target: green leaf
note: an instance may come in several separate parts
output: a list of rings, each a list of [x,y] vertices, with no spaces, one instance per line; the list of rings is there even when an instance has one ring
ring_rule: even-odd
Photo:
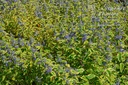
[[[18,54],[22,53],[21,49],[19,47],[18,50],[14,53]]]
[[[120,63],[120,70],[121,74],[124,68],[124,64],[122,63]]]
[[[87,74],[87,77],[89,80],[94,78],[97,77],[93,74],[89,74],[88,76]]]
[[[41,49],[41,46],[36,46],[37,50]]]
[[[52,76],[56,76],[56,73],[53,71],[51,72]]]
[[[118,54],[118,58],[117,56],[119,62],[121,62],[121,54]]]
[[[15,79],[15,77],[12,77],[13,82]]]
[[[85,71],[83,70],[85,69],[82,68],[78,69],[79,74],[80,73],[83,73]]]
[[[89,85],[89,82],[87,78],[85,77],[87,76],[82,76],[81,79],[85,81],[85,85]]]
[[[2,81],[4,81],[6,76],[5,75],[2,77]]]

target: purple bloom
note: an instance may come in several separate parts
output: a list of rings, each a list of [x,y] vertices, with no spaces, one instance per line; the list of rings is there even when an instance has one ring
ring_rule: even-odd
[[[46,71],[47,74],[52,72],[52,67],[48,67]]]
[[[9,54],[11,54],[11,51],[8,47],[7,52]]]
[[[32,59],[34,61],[37,59],[33,56]]]
[[[33,53],[36,52],[36,48],[35,50],[32,46],[31,50]]]
[[[111,38],[108,36],[106,36],[106,39],[109,40]]]
[[[68,35],[72,37],[75,36],[76,33],[74,32],[72,32]]]
[[[20,45],[23,46],[24,46],[24,42],[21,42]]]
[[[120,51],[121,52],[123,52],[125,50],[121,48]]]
[[[114,38],[118,40],[122,39],[122,36],[121,35],[118,35]]]
[[[5,64],[8,68],[8,62],[7,62]]]
[[[21,40],[22,42],[21,38],[18,38],[18,44],[20,44]]]
[[[105,50],[110,51],[110,48],[108,47],[105,48],[107,49]]]
[[[120,26],[120,23],[116,22],[114,22],[115,26]]]
[[[36,11],[35,14],[37,17],[42,18],[43,17],[41,12],[40,11]]]
[[[14,58],[13,56],[13,63],[16,64],[16,60],[17,61],[15,56]]]
[[[63,60],[59,57],[57,60],[57,62],[61,62]]]
[[[35,46],[40,46],[41,45],[40,42],[37,42]]]
[[[95,17],[92,17],[92,20],[90,21],[95,22]]]
[[[59,38],[59,37],[57,37],[56,39],[58,42]]]
[[[72,1],[77,2],[79,0],[74,0]]]
[[[71,69],[67,68],[64,70],[68,73],[71,71],[69,70]]]
[[[107,61],[111,61],[112,59],[112,57],[107,55],[106,57],[105,57]]]
[[[64,37],[68,40],[70,40],[72,38],[68,35],[67,35]]]
[[[115,31],[118,32],[119,32],[119,29],[117,27]]]
[[[32,36],[30,39],[30,44],[32,44],[35,40]]]
[[[30,42],[28,41],[26,42],[27,46],[30,46]]]
[[[16,44],[15,48],[19,48],[18,44],[17,46]]]
[[[82,38],[82,42],[83,42],[87,39],[87,35],[85,33]]]
[[[14,2],[17,2],[19,0],[14,0]]]
[[[92,17],[92,22],[99,22],[101,20],[97,17],[92,16],[94,17]]]
[[[11,54],[13,57],[15,54],[15,52],[13,50]]]
[[[64,31],[62,31],[61,30],[60,35],[64,34]]]
[[[118,0],[114,0],[114,2],[118,3]]]
[[[39,66],[42,62],[43,61],[38,61],[37,63]]]

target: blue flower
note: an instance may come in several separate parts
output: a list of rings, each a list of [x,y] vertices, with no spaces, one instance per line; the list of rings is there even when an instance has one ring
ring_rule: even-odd
[[[36,52],[36,49],[32,47],[31,46],[31,50],[33,53]]]
[[[35,15],[40,18],[43,18],[43,16],[41,12],[39,11],[35,11]]]
[[[120,52],[124,52],[125,51],[122,47],[120,50]]]
[[[82,38],[82,43],[87,39],[87,35],[85,33]]]
[[[14,2],[17,2],[19,0],[14,0]]]
[[[61,62],[63,60],[60,58],[61,57],[57,58],[57,62]]]
[[[115,35],[115,39],[119,40],[123,38],[122,37],[121,35],[117,35],[116,37]]]
[[[71,69],[67,68],[64,70],[68,73],[71,71],[69,70]]]
[[[116,22],[114,22],[115,27],[116,26],[120,26],[120,23]]]
[[[106,51],[110,51],[110,48],[108,47],[106,47]]]
[[[64,37],[68,40],[70,40],[72,38],[68,35],[67,35]]]
[[[107,55],[105,56],[107,57],[105,57],[107,61],[111,61],[112,59],[112,57]]]
[[[74,32],[72,32],[68,35],[71,37],[75,36],[76,33]]]
[[[52,67],[48,67],[46,71],[46,75],[47,74],[52,72]]]
[[[18,44],[20,45],[21,40],[22,42],[21,38],[18,38]]]
[[[56,39],[58,42],[59,38],[59,37],[57,37]]]
[[[19,48],[19,46],[17,45],[15,45],[15,48]]]
[[[24,46],[24,42],[23,41],[19,44],[22,46]]]
[[[77,2],[79,0],[74,0],[72,1]]]
[[[36,59],[36,55],[35,57],[34,53],[32,53],[32,60],[35,61]]]
[[[64,31],[62,31],[61,30],[60,35],[63,35],[64,33]]]
[[[13,63],[16,64],[16,60],[17,61],[15,56],[14,58],[13,56]]]
[[[7,61],[5,64],[7,67],[9,66]]]
[[[42,64],[42,61],[38,61],[37,63],[38,65]]]
[[[30,39],[30,44],[32,44],[35,40],[32,36]]]

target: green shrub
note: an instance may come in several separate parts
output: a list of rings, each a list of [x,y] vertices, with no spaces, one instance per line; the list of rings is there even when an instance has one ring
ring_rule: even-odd
[[[120,8],[121,4],[111,3],[106,0],[103,3],[99,0],[96,3],[95,0],[90,2],[83,0],[80,1],[76,0],[71,0],[67,1],[63,0],[43,0],[45,1],[37,0],[29,0],[31,1],[21,0],[13,1],[13,3],[10,1],[4,1],[2,0],[0,6],[1,8],[0,13],[0,84],[3,85],[39,85],[104,85],[102,84],[109,85],[117,84],[123,85],[127,85],[128,69],[128,42],[127,15],[128,11]]]

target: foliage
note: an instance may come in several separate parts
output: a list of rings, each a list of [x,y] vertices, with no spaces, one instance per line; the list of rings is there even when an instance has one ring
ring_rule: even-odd
[[[127,26],[128,18],[127,14],[128,14],[127,6],[123,7],[119,4],[112,2],[111,3],[106,0],[103,3],[99,0],[95,1],[95,0],[90,1],[84,0],[48,0],[5,0],[7,1],[1,0],[0,8],[0,85],[62,85],[114,85],[127,85],[128,83],[128,36],[128,31]]]

